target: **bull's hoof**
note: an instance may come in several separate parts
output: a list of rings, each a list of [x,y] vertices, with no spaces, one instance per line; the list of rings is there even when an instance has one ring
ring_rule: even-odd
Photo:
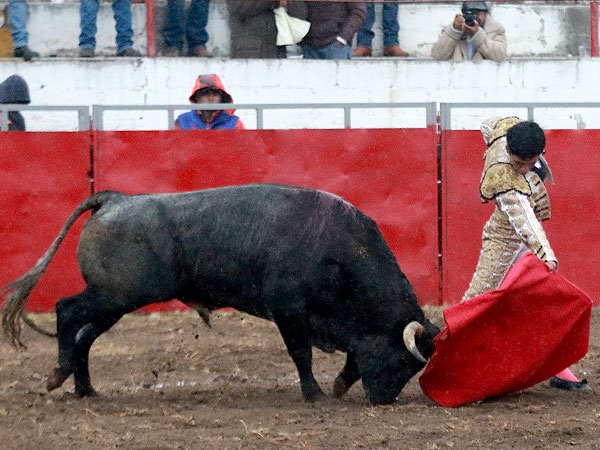
[[[75,391],[76,395],[80,397],[91,397],[98,396],[98,394],[91,386],[81,387],[76,386]]]
[[[59,368],[54,368],[52,372],[48,377],[47,384],[47,388],[48,392],[49,392],[61,386],[64,382],[70,375],[72,372]]]
[[[303,391],[303,397],[305,401],[310,403],[318,401],[323,399],[327,397],[326,396],[323,391],[319,388],[317,386],[317,389],[306,392]]]
[[[333,396],[336,398],[340,398],[348,391],[351,386],[351,384],[349,385],[341,376],[337,376],[334,382],[333,391]]]

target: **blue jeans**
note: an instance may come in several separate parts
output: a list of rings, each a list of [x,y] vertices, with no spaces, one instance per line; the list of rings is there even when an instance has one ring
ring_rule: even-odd
[[[352,51],[352,47],[349,45],[339,46],[335,42],[320,48],[307,45],[301,45],[304,59],[322,59],[326,60],[341,59],[351,59]]]
[[[184,33],[188,44],[188,48],[205,47],[209,37],[206,31],[206,26],[208,21],[209,5],[209,0],[191,0],[191,4],[186,19],[185,10],[185,0],[168,0],[167,5],[165,24],[163,28],[163,38],[166,46],[175,48],[182,49],[184,45]]]
[[[382,10],[382,24],[384,41],[383,44],[385,48],[399,43],[398,36],[399,29],[398,16],[398,4],[394,3],[384,3]],[[367,14],[360,29],[357,34],[357,44],[371,49],[371,43],[374,36],[372,29],[375,19],[374,3],[367,3]]]
[[[14,49],[28,45],[28,34],[26,26],[27,14],[27,5],[26,0],[9,0],[9,17],[12,29],[11,33],[14,45]]]
[[[133,46],[133,36],[131,6],[131,0],[114,0],[112,4],[112,8],[115,20],[117,53]],[[99,0],[81,0],[80,15],[80,21],[81,33],[79,37],[79,48],[95,48],[96,44],[97,22],[97,18],[99,7]]]

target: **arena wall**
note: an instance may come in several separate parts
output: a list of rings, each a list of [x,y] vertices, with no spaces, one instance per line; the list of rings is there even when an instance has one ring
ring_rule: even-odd
[[[0,200],[0,207],[4,214],[0,232],[0,255],[4,268],[0,275],[0,285],[4,285],[29,270],[48,247],[75,206],[93,190],[117,189],[129,193],[183,191],[228,185],[261,182],[285,183],[326,190],[342,196],[360,208],[376,221],[422,304],[457,303],[468,284],[479,253],[481,229],[492,209],[479,203],[478,188],[484,146],[479,133],[472,131],[450,131],[438,136],[435,126],[421,129],[338,130],[184,131],[43,133],[13,132],[0,134],[0,184],[4,193]],[[595,191],[600,173],[600,165],[592,156],[600,144],[600,133],[596,130],[548,130],[547,157],[554,170],[556,185],[549,186],[554,215],[546,227],[559,261],[561,273],[590,294],[596,303],[600,302],[600,284],[596,276],[595,256],[600,245],[600,232],[597,226],[598,204]],[[78,293],[84,285],[76,265],[75,250],[82,219],[71,232],[32,296],[28,309],[36,311],[50,311],[58,298]],[[148,310],[181,308],[182,304],[172,303]]]
[[[597,75],[600,71],[600,58],[570,59],[530,59],[512,60],[499,64],[487,61],[477,64],[379,58],[347,61],[271,60],[235,60],[216,58],[199,60],[190,58],[98,58],[88,61],[64,58],[27,62],[12,60],[0,63],[0,80],[16,73],[24,77],[29,84],[33,105],[186,105],[195,79],[200,73],[217,73],[237,104],[289,103],[442,102],[600,102],[600,91],[597,87]],[[265,115],[264,127],[275,129],[302,128],[342,128],[344,123],[341,111],[279,111]],[[587,129],[600,128],[600,116],[597,109],[565,109],[538,111],[536,118],[545,128],[564,129]],[[114,112],[105,117],[104,126],[106,130],[166,130],[168,125],[166,112],[135,111],[123,113]],[[412,113],[399,116],[364,112],[353,115],[353,127],[363,128],[398,127],[425,127],[425,119]],[[25,112],[28,131],[75,131],[78,123],[74,113],[41,113]],[[481,120],[491,113],[504,114],[504,111],[464,110],[453,116],[452,129],[478,129]],[[240,110],[239,114],[247,128],[256,128],[256,116],[252,111]],[[527,112],[523,109],[515,112],[520,115]]]
[[[79,125],[74,112],[24,111],[29,133],[0,133],[2,202],[5,219],[0,229],[2,260],[9,269],[1,274],[0,284],[4,284],[30,268],[49,245],[70,211],[91,191],[93,179],[97,188],[123,188],[130,192],[191,189],[242,182],[273,181],[312,185],[344,195],[376,218],[423,303],[456,302],[465,289],[477,256],[480,230],[490,210],[480,206],[476,193],[481,161],[482,142],[476,129],[488,115],[527,115],[526,108],[475,108],[457,111],[452,117],[450,134],[443,131],[438,162],[436,131],[427,125],[423,112],[354,111],[351,132],[361,136],[358,152],[370,157],[376,147],[381,159],[398,172],[381,182],[394,187],[394,195],[383,192],[367,200],[356,193],[373,183],[374,172],[358,170],[346,185],[347,169],[335,168],[334,184],[311,163],[322,142],[349,144],[347,139],[324,139],[321,134],[345,133],[342,111],[295,110],[266,113],[263,132],[251,131],[238,143],[229,142],[222,152],[257,152],[257,160],[278,151],[298,152],[298,136],[302,136],[303,159],[263,172],[270,176],[260,176],[262,163],[243,176],[231,177],[231,166],[213,161],[205,171],[216,175],[205,184],[201,173],[190,178],[180,166],[179,184],[157,183],[167,172],[151,172],[170,147],[195,152],[208,135],[201,135],[188,142],[176,132],[165,132],[169,126],[164,111],[110,111],[104,118],[104,131],[75,132]],[[506,62],[457,63],[433,61],[427,54],[434,35],[457,5],[401,5],[401,42],[415,56],[405,59],[365,58],[348,61],[306,61],[293,56],[284,60],[228,60],[225,5],[213,1],[209,30],[215,58],[96,58],[84,60],[69,57],[76,47],[78,17],[75,3],[29,3],[32,14],[31,45],[44,56],[31,62],[5,58],[0,65],[0,80],[16,73],[28,80],[33,105],[113,105],[182,105],[183,112],[195,78],[200,73],[218,73],[237,104],[291,103],[524,102],[600,102],[597,80],[600,58],[580,57],[577,48],[589,41],[588,4],[548,10],[548,5],[494,5],[494,16],[509,26],[509,57]],[[550,187],[555,213],[547,229],[561,261],[561,270],[599,301],[600,291],[591,262],[600,246],[596,223],[597,208],[593,191],[600,169],[593,157],[599,142],[600,116],[598,108],[572,108],[536,109],[534,118],[549,132],[549,161],[558,172],[557,185]],[[76,227],[35,293],[30,308],[47,311],[58,297],[74,293],[84,285],[75,264]],[[103,2],[99,24],[99,53],[112,54],[110,6]],[[137,47],[145,52],[144,4],[133,5]],[[103,168],[104,155],[119,151],[124,165],[90,174],[92,162]],[[37,7],[71,11],[72,19],[63,22],[35,12]],[[384,220],[375,204],[393,208],[409,205],[410,213]],[[426,188],[402,177],[435,173],[441,163],[440,192],[436,177],[427,178]],[[250,131],[257,127],[256,115],[250,110],[237,111]],[[145,174],[143,162],[124,158],[139,153],[154,163]],[[431,145],[423,153],[415,143],[415,136]],[[413,229],[421,230],[416,244],[406,238]],[[415,226],[398,224],[408,217],[422,221]],[[39,37],[42,24],[53,36]],[[426,29],[428,38],[418,34],[414,27]],[[417,202],[426,191],[427,207]],[[442,237],[440,249],[430,233]],[[131,178],[126,174],[135,169],[143,172]],[[269,147],[267,136],[282,148]],[[374,146],[385,136],[385,148]],[[556,34],[570,38],[557,43]],[[432,191],[440,194],[432,204]],[[403,180],[399,189],[394,179]]]

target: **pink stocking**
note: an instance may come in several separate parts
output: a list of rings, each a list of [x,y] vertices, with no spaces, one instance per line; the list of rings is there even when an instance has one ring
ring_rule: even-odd
[[[555,375],[558,378],[568,381],[578,382],[579,381],[575,375],[571,372],[569,368],[567,368]]]

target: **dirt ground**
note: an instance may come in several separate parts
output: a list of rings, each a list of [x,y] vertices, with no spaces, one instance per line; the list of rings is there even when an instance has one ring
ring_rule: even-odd
[[[0,343],[0,448],[5,449],[275,449],[583,449],[600,449],[600,307],[593,312],[591,340],[588,355],[573,368],[577,375],[586,378],[596,388],[592,394],[575,394],[553,389],[544,383],[519,393],[454,409],[441,408],[421,393],[416,377],[405,388],[394,405],[373,407],[366,400],[359,381],[342,400],[330,398],[312,405],[303,402],[296,370],[274,324],[240,313],[223,310],[212,315],[213,328],[209,330],[194,313],[135,314],[124,317],[112,330],[100,337],[92,349],[90,363],[93,384],[100,396],[82,399],[74,396],[72,378],[52,394],[45,391],[46,376],[56,363],[57,351],[56,342],[27,328],[23,335],[28,351],[16,352],[5,342]],[[335,376],[343,366],[345,355],[338,353],[330,355],[314,350],[314,374],[324,390],[330,394]],[[54,314],[32,316],[49,329],[54,326]],[[427,312],[439,322],[439,309]]]

